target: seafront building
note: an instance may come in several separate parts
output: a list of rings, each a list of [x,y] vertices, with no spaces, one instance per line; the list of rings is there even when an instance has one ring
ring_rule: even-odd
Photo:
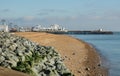
[[[5,20],[4,19],[0,21],[0,31],[5,32],[32,32],[30,31],[37,32],[44,32],[56,34],[113,34],[113,32],[111,31],[104,31],[103,29],[95,30],[89,31],[91,30],[83,30],[85,31],[77,30],[67,30],[63,27],[57,24],[53,24],[49,26],[51,27],[45,27],[41,25],[37,25],[32,27],[29,26],[28,28],[28,26],[24,27],[26,26],[22,27],[17,25],[13,25],[11,22],[9,25],[7,25]]]
[[[67,30],[59,25],[58,24],[54,24],[49,27],[45,27],[41,25],[37,25],[32,27],[29,27],[25,26],[27,27],[22,27],[17,25],[13,25],[11,22],[9,25],[7,25],[5,20],[1,20],[0,23],[0,31],[5,32],[25,32],[29,31],[42,32],[66,32]]]
[[[1,20],[0,25],[0,31],[5,32],[9,32],[8,27],[8,25],[7,25],[5,20]]]
[[[9,32],[8,27],[8,25],[0,25],[0,31],[5,32]]]
[[[47,28],[45,27],[40,26],[42,25],[37,25],[32,28],[32,31],[37,31],[35,32],[39,31],[52,32],[61,32],[62,31],[67,32],[67,30],[59,25],[58,24],[55,24],[51,25],[51,26]]]

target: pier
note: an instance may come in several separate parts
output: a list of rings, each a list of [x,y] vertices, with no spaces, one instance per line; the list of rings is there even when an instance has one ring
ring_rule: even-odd
[[[81,31],[77,30],[79,31],[75,30],[73,31],[46,31],[47,33],[60,34],[113,34],[113,32],[111,31]]]
[[[68,34],[113,34],[113,32],[111,31],[68,31]]]

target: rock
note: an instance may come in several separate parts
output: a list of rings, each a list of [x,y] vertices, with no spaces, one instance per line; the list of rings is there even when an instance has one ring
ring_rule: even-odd
[[[10,60],[5,62],[9,63],[9,67],[11,68],[12,67],[16,67],[17,65],[17,64],[14,60]]]
[[[30,74],[32,76],[73,76],[69,70],[67,69],[63,63],[63,59],[61,58],[60,54],[56,52],[56,50],[52,47],[48,46],[50,47],[42,46],[38,45],[38,44],[28,40],[29,39],[26,39],[22,37],[16,36],[9,33],[1,33],[0,36],[0,66],[1,66],[12,69],[23,72]],[[67,56],[64,57],[67,58]]]
[[[80,73],[82,72],[78,70],[77,72]]]
[[[11,69],[10,65],[11,65],[7,60],[3,60],[5,61],[1,62],[0,66],[2,66],[6,68],[10,68]]]
[[[4,60],[5,62],[5,57],[4,56],[0,56],[0,62],[1,64]]]
[[[12,51],[16,50],[17,45],[18,44],[14,43],[13,44],[9,46],[9,50]]]
[[[2,48],[0,48],[0,56],[2,53]]]
[[[98,66],[101,66],[101,64],[98,64]]]
[[[72,53],[72,55],[75,55],[75,53]]]
[[[91,69],[89,68],[85,68],[85,70],[89,71]]]
[[[64,57],[67,58],[67,56]]]

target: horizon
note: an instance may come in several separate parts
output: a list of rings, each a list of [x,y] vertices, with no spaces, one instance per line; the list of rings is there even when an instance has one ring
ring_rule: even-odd
[[[0,0],[0,20],[3,19],[5,19],[8,23],[12,23],[19,26],[34,26],[38,24],[42,25],[46,27],[50,26],[52,24],[58,24],[68,29],[81,30],[94,30],[102,28],[104,30],[116,31],[120,31],[120,4],[119,6],[120,1],[116,0],[95,0],[73,0],[53,0],[47,1],[49,0],[34,0],[36,1],[30,0]]]

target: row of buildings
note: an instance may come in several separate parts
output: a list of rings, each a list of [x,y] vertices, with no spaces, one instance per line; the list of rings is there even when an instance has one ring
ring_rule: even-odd
[[[35,25],[37,26],[32,27],[32,31],[49,31],[47,32],[52,31],[50,32],[55,31],[68,31],[66,29],[57,24],[54,24],[49,27],[44,27],[40,25]]]
[[[63,31],[66,32],[67,30],[59,25],[58,24],[54,24],[49,27],[43,27],[42,25],[38,25],[31,27],[21,27],[19,26],[15,27],[11,27],[8,25],[4,23],[3,23],[1,24],[0,25],[0,31],[9,32],[25,32],[29,31],[42,32],[54,32],[58,31],[59,32]]]

